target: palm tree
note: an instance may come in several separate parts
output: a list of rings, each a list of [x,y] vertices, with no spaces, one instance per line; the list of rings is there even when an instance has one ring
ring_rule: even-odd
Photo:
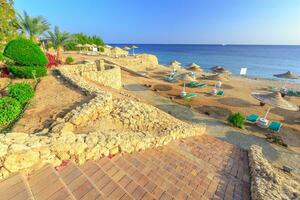
[[[51,42],[53,46],[57,51],[57,61],[61,61],[61,52],[65,45],[72,41],[73,39],[72,35],[66,32],[61,32],[57,26],[55,26],[54,31],[48,31],[48,34],[47,39]]]
[[[50,25],[45,18],[41,16],[33,17],[29,16],[24,10],[23,16],[19,14],[17,15],[18,20],[18,24],[21,34],[27,36],[25,37],[29,37],[32,41],[37,42],[38,42],[39,36],[42,35],[45,31],[49,30],[50,26]]]

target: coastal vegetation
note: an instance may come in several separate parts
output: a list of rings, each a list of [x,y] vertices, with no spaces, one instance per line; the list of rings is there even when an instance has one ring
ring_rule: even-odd
[[[36,78],[44,76],[47,74],[47,70],[45,66],[48,62],[47,58],[38,46],[38,45],[30,40],[22,38],[17,39],[13,40],[8,43],[4,50],[4,56],[14,61],[8,67],[10,72],[17,77],[22,78]]]
[[[61,31],[56,25],[52,31],[51,26],[47,19],[42,16],[32,16],[25,11],[21,14],[16,12],[13,6],[13,0],[0,0],[0,14],[1,12],[0,21],[0,61],[4,61],[6,64],[7,59],[2,55],[2,51],[6,45],[8,43],[18,37],[25,39],[28,39],[37,44],[39,48],[48,50],[53,47],[56,51],[55,63],[53,60],[53,56],[47,55],[49,66],[56,66],[62,62],[61,53],[64,50],[78,50],[77,44],[92,44],[97,46],[101,52],[103,50],[104,42],[99,36],[95,35],[90,36],[86,34],[82,33],[77,33],[73,34],[66,32]],[[34,57],[35,57],[35,54],[30,54]],[[9,56],[6,58],[10,58]],[[41,65],[44,66],[45,64]]]
[[[61,52],[66,45],[68,43],[74,40],[71,34],[64,32],[59,29],[59,27],[55,26],[54,31],[48,31],[47,39],[51,42],[52,46],[56,49],[57,53],[56,54],[56,59],[57,61],[61,61]]]
[[[0,19],[0,53],[4,48],[5,46],[7,41],[9,41],[17,36],[17,21],[14,8],[13,7],[13,1],[11,0],[0,0],[0,14],[1,12]]]
[[[0,100],[0,127],[4,126],[8,124],[16,118],[21,112],[21,105],[18,100],[15,99],[10,97],[1,97]]]
[[[18,25],[18,29],[20,32],[21,36],[23,36],[37,43],[38,43],[42,34],[46,31],[50,29],[50,25],[46,19],[44,17],[40,16],[29,16],[27,12],[25,10],[23,14],[24,15],[18,14],[17,13]]]
[[[70,56],[68,56],[65,61],[66,64],[72,64],[74,62],[74,58]]]
[[[243,128],[245,123],[245,117],[240,113],[232,113],[234,114],[230,114],[227,119],[229,123],[233,125],[235,127],[239,128]]]

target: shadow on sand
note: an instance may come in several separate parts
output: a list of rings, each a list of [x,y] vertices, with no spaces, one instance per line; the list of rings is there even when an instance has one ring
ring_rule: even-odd
[[[252,104],[249,102],[242,99],[230,97],[224,97],[226,98],[222,98],[218,99],[219,102],[225,105],[236,107],[247,107],[254,106],[254,104]]]

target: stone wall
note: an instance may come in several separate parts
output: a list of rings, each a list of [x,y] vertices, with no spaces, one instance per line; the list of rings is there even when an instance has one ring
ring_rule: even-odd
[[[102,84],[106,86],[109,86],[116,89],[120,89],[122,85],[121,82],[121,72],[120,67],[106,62],[103,60],[99,60],[93,63],[85,64],[72,65],[72,67],[68,66],[63,67],[64,69],[70,73],[81,76],[94,81],[98,83]]]
[[[251,195],[253,200],[274,200],[291,199],[295,199],[295,200],[300,198],[300,184],[295,180],[293,180],[292,176],[284,173],[273,167],[269,162],[264,156],[261,147],[256,145],[252,145],[250,149],[249,154],[249,161],[251,177]]]
[[[80,73],[84,70],[93,70],[95,65],[79,66],[80,70],[76,69],[78,65],[62,67],[58,69],[59,74],[67,83],[72,85],[91,96],[91,100],[87,103],[81,105],[68,113],[62,118],[57,118],[53,123],[50,128],[38,133],[8,133],[5,135],[0,135],[0,179],[6,178],[13,173],[18,172],[28,173],[43,166],[47,163],[57,166],[64,160],[71,160],[79,164],[91,159],[98,159],[104,156],[113,155],[119,152],[126,152],[130,153],[144,149],[164,145],[175,139],[204,134],[205,130],[205,125],[191,125],[181,121],[165,113],[154,107],[132,99],[123,100],[121,99],[113,99],[111,93],[101,90],[83,78]],[[116,120],[123,124],[125,128],[124,130],[101,130],[84,134],[74,134],[73,129],[78,125],[85,123],[86,121],[104,117]]]

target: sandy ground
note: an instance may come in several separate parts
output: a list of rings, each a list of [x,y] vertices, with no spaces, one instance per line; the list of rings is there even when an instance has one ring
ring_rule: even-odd
[[[25,132],[29,133],[41,130],[48,127],[53,121],[56,116],[61,117],[67,112],[71,109],[84,102],[90,99],[72,88],[70,88],[59,79],[52,75],[48,75],[47,77],[41,78],[40,82],[36,88],[36,92],[34,98],[30,102],[22,117],[15,125],[12,131],[17,132]]]
[[[207,87],[201,88],[186,88],[187,93],[195,93],[198,95],[191,102],[187,102],[178,96],[182,90],[183,81],[179,81],[175,83],[169,83],[163,80],[163,77],[170,73],[170,69],[159,66],[156,70],[150,69],[144,69],[149,78],[142,77],[133,75],[123,71],[122,74],[122,80],[124,84],[133,84],[150,85],[149,89],[162,96],[172,99],[172,101],[183,105],[189,104],[195,111],[221,120],[225,120],[231,112],[239,112],[246,116],[252,113],[262,116],[266,113],[268,106],[260,106],[258,101],[251,96],[251,92],[268,92],[268,86],[274,86],[279,88],[284,84],[281,82],[272,80],[258,79],[257,80],[253,79],[235,76],[231,76],[228,81],[223,81],[223,85],[221,89],[225,91],[225,95],[216,97],[209,94],[214,87],[216,80],[211,80],[197,79],[199,81],[207,84]],[[283,123],[283,127],[280,133],[285,143],[289,144],[289,148],[296,152],[300,153],[300,123],[296,121],[300,120],[300,111],[294,112],[276,108],[271,110],[268,116],[268,120],[276,120]],[[75,61],[86,60],[95,60],[101,58],[101,56],[88,56],[76,54],[75,52],[65,52],[64,57],[71,56],[75,58]],[[265,134],[270,132],[266,130],[258,128],[255,126],[251,125],[246,127],[250,131],[258,133],[264,136]],[[299,106],[300,106],[300,97],[285,97],[285,99]],[[109,58],[117,63],[125,65],[127,62],[121,63],[124,59],[116,58],[118,59]],[[299,84],[285,84],[291,88],[299,88]],[[130,60],[134,58],[126,58]],[[131,68],[131,66],[127,66],[126,67]],[[186,72],[184,69],[182,72]]]
[[[129,82],[141,84],[151,85],[150,89],[165,97],[172,99],[173,101],[183,105],[189,104],[192,108],[200,113],[225,121],[229,114],[233,112],[239,112],[246,116],[251,113],[257,114],[263,117],[268,107],[266,106],[262,107],[257,100],[250,95],[252,91],[263,92],[268,92],[265,86],[272,85],[280,85],[279,81],[261,80],[256,80],[238,77],[231,77],[229,81],[223,83],[223,85],[221,89],[225,91],[225,96],[213,96],[208,93],[214,88],[215,81],[198,79],[209,86],[202,88],[188,88],[185,90],[189,93],[196,93],[198,96],[188,103],[178,96],[182,90],[183,81],[179,81],[176,83],[171,83],[165,82],[162,78],[166,72],[160,71],[153,71],[148,73],[151,78],[146,78],[134,76],[126,72],[122,72],[122,80]],[[299,153],[300,153],[300,124],[294,121],[300,118],[300,112],[292,112],[277,108],[271,110],[270,114],[268,116],[268,120],[276,120],[283,123],[283,127],[280,133],[282,135],[283,139],[290,147],[292,149]],[[245,128],[263,134],[268,133],[268,131],[252,125]],[[300,97],[286,97],[285,99],[297,105],[300,105]]]

